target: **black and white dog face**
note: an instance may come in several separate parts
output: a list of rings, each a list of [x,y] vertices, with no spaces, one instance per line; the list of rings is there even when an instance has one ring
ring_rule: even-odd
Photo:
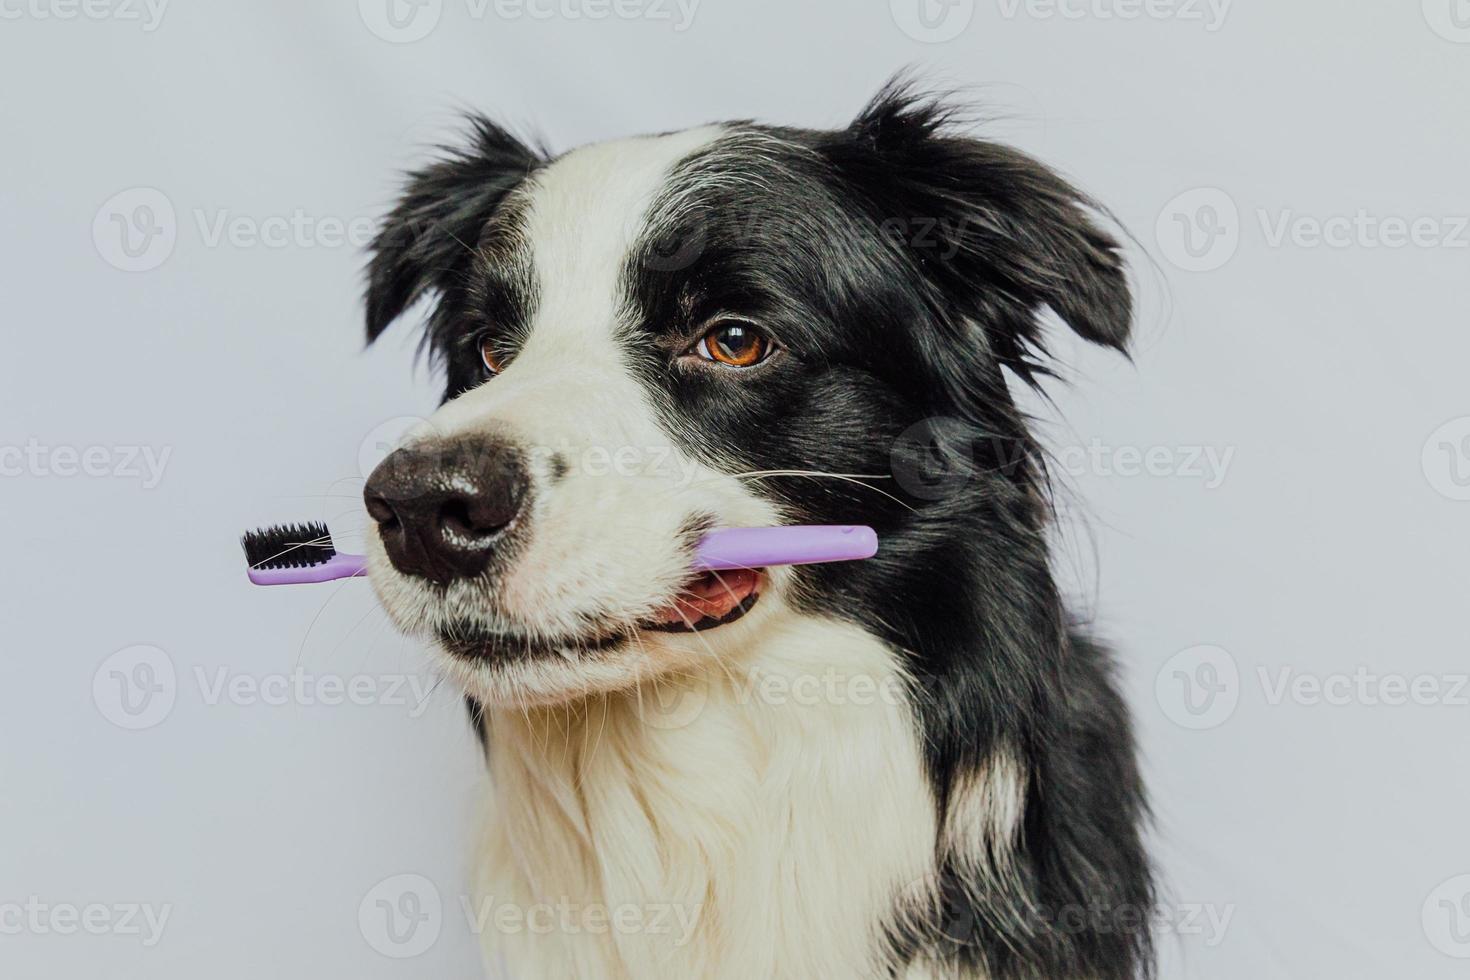
[[[548,160],[482,119],[469,146],[416,174],[375,244],[370,271],[369,336],[376,337],[420,295],[436,294],[429,344],[448,374],[447,399],[424,436],[388,459],[368,483],[368,509],[381,524],[368,549],[373,583],[390,615],[405,628],[436,634],[459,681],[484,704],[556,703],[730,656],[776,607],[796,608],[857,621],[915,653],[917,676],[945,670],[904,625],[929,615],[924,606],[996,567],[1021,574],[1038,552],[1045,507],[1034,448],[1007,389],[1007,375],[1029,381],[1041,371],[1037,314],[1046,306],[1086,339],[1121,348],[1128,328],[1128,291],[1113,241],[1089,220],[1086,201],[1046,168],[1004,147],[948,134],[944,109],[889,88],[846,130],[808,131],[736,123],[585,147]],[[867,563],[691,578],[692,545],[710,527],[863,523],[879,530],[881,556]]]
[[[449,378],[445,401],[426,432],[384,461],[367,482],[370,578],[389,614],[403,627],[437,636],[450,671],[470,696],[507,809],[492,825],[489,866],[502,894],[711,901],[710,926],[686,947],[569,941],[509,943],[533,976],[749,976],[842,974],[856,976],[1134,979],[1147,959],[1150,880],[1138,833],[1143,807],[1125,708],[1111,685],[1107,652],[1070,627],[1047,563],[1048,496],[1041,455],[1009,390],[1047,373],[1039,317],[1047,309],[1084,339],[1121,349],[1129,331],[1130,297],[1115,241],[1093,223],[1090,204],[1054,173],[1018,152],[956,134],[942,105],[914,98],[891,85],[845,130],[809,131],[736,123],[581,148],[550,160],[481,119],[468,146],[417,173],[374,244],[368,301],[368,336],[375,337],[420,296],[433,295],[428,344]],[[880,553],[867,561],[691,576],[694,543],[711,527],[867,523],[879,533]],[[900,696],[870,708],[837,697],[812,707],[747,699],[737,675],[762,673],[796,682],[828,670],[896,681]],[[644,687],[703,679],[710,691],[696,722],[670,733],[642,717]],[[1061,920],[1100,906],[1120,921],[1080,931]]]

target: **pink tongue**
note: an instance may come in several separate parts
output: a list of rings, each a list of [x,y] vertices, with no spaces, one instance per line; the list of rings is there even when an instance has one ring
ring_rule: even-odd
[[[672,605],[654,615],[653,621],[661,623],[684,623],[692,626],[705,618],[722,619],[754,592],[759,582],[759,571],[739,569],[705,573],[684,586],[682,592]]]

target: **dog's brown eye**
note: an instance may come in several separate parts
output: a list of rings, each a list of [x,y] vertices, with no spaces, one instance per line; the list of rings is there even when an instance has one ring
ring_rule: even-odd
[[[480,340],[479,347],[482,363],[488,375],[493,376],[499,374],[503,369],[503,358],[497,351],[494,338],[487,336]]]
[[[774,345],[768,337],[752,325],[738,321],[724,321],[718,323],[703,336],[697,346],[697,353],[706,360],[735,368],[753,367],[768,358],[774,349]]]

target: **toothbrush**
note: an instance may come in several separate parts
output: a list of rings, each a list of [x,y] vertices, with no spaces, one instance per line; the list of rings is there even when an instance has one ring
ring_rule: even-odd
[[[692,569],[696,571],[716,571],[784,565],[812,564],[865,559],[875,555],[879,543],[873,528],[860,525],[811,525],[801,526],[720,529],[706,534],[697,544]],[[366,557],[336,552],[325,523],[315,523],[284,525],[248,532],[242,538],[250,581],[257,585],[279,585],[323,582],[366,575]]]

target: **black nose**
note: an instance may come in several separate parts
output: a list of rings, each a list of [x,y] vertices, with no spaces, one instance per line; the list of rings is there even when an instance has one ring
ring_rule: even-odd
[[[374,519],[390,560],[399,571],[445,585],[456,578],[470,578],[484,571],[505,531],[525,503],[529,481],[521,455],[513,446],[486,439],[462,439],[395,450],[370,474],[363,493],[367,510]]]

